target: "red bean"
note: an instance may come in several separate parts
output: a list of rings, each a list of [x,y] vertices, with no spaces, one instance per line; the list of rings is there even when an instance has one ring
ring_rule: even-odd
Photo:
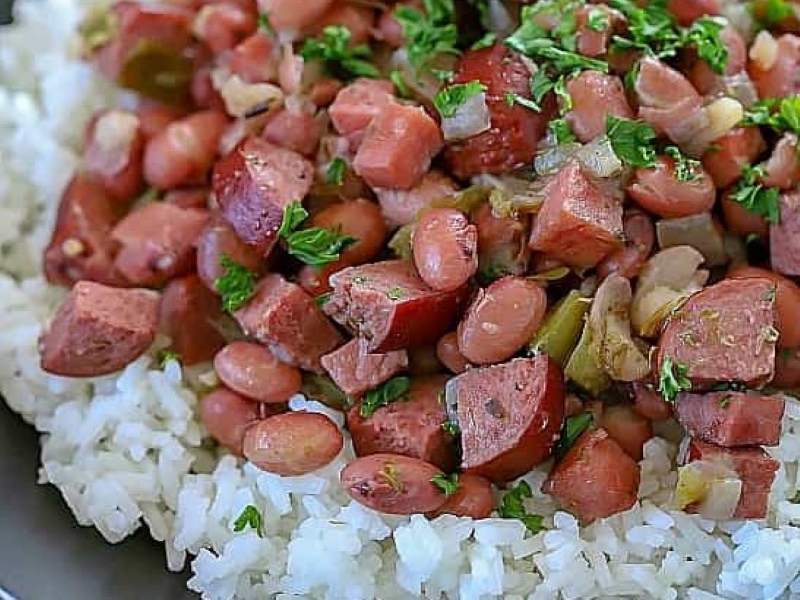
[[[144,158],[144,170],[146,181],[159,189],[170,189],[184,185],[203,182],[216,157],[219,140],[228,122],[227,118],[224,114],[214,111],[202,111],[172,123],[162,132],[150,140],[147,145]]]
[[[436,348],[436,353],[440,362],[452,372],[458,374],[462,373],[468,369],[471,365],[461,352],[458,345],[458,333],[454,331],[446,334],[440,338]]]
[[[271,82],[278,76],[278,66],[273,56],[276,43],[272,36],[264,31],[258,31],[240,43],[229,53],[223,55],[221,61],[233,74],[238,76],[247,83]]]
[[[296,32],[312,25],[319,20],[332,5],[335,0],[304,0],[300,2],[293,0],[260,0],[259,7],[262,12],[269,14],[271,26],[278,32]]]
[[[342,449],[344,441],[339,428],[327,417],[321,414],[305,412],[290,412],[266,418],[249,429],[244,438],[244,455],[260,469],[283,476],[297,476],[306,474],[321,468],[333,461]]]
[[[447,499],[441,490],[430,481],[433,477],[444,474],[440,469],[431,464],[419,459],[393,454],[374,454],[358,458],[346,466],[342,471],[340,477],[343,486],[350,496],[358,502],[370,508],[384,513],[405,515],[435,511],[441,508]]]
[[[334,230],[338,230],[341,234],[354,237],[357,241],[343,250],[340,256],[340,269],[344,266],[354,266],[368,262],[376,257],[382,249],[388,233],[380,208],[377,204],[364,199],[358,199],[332,205],[313,216],[310,222],[312,226]]]
[[[321,18],[315,21],[312,27],[312,35],[319,35],[326,26],[344,26],[351,32],[350,46],[355,47],[369,42],[374,22],[374,8],[343,2],[334,4]]]
[[[703,166],[713,179],[716,187],[721,188],[727,187],[739,179],[741,175],[742,167],[745,163],[752,164],[766,146],[758,127],[738,127],[714,141],[710,149],[706,151],[702,158]]]
[[[149,101],[143,101],[136,111],[138,117],[140,122],[140,128],[146,139],[149,140],[164,130],[169,124],[186,116],[186,111],[179,108],[164,105]]]
[[[236,341],[225,346],[214,358],[214,366],[220,380],[231,389],[247,397],[261,402],[272,403],[285,402],[299,391],[302,384],[302,378],[299,369],[281,362],[264,346],[250,342]]]
[[[633,409],[629,404],[607,406],[603,413],[601,425],[607,432],[609,436],[617,442],[624,451],[636,461],[642,460],[644,443],[654,436],[651,422]]]
[[[437,355],[436,347],[432,346],[418,346],[407,350],[408,356],[408,372],[413,376],[421,376],[438,374],[443,372],[443,366]]]
[[[727,228],[734,233],[740,236],[745,237],[753,234],[762,239],[766,239],[769,231],[769,226],[765,218],[758,215],[748,210],[746,207],[730,198],[731,190],[727,190],[723,195],[720,203],[725,223]]]
[[[661,395],[654,389],[653,385],[642,382],[634,382],[631,387],[631,395],[634,409],[645,418],[654,421],[663,421],[672,417],[673,413],[673,408],[671,404],[665,401]]]
[[[221,257],[225,256],[257,275],[263,272],[266,266],[262,257],[251,247],[241,241],[230,226],[220,218],[216,216],[207,226],[198,239],[197,244],[197,273],[209,289],[216,292],[215,284],[216,280],[224,275],[226,271],[221,264]]]
[[[201,419],[210,436],[220,444],[224,446],[237,455],[243,455],[243,441],[246,430],[259,420],[258,404],[224,387],[219,387],[203,398],[200,404],[200,413]]]
[[[195,187],[191,188],[184,188],[172,190],[164,196],[163,201],[167,203],[172,204],[181,208],[207,209],[210,192],[208,188],[202,187]]]
[[[234,47],[237,43],[253,33],[257,26],[255,14],[231,3],[218,2],[211,4],[206,4],[197,12],[192,25],[192,30],[195,36],[206,44],[215,55]]]
[[[454,209],[431,209],[421,215],[414,230],[412,244],[415,265],[422,279],[431,287],[438,290],[451,291],[462,287],[477,270],[478,265],[477,248],[477,228],[471,224],[463,213]]]
[[[521,347],[527,343],[540,326],[547,307],[547,297],[543,289],[535,282],[517,277],[505,277],[493,283],[487,288],[480,291],[469,307],[465,316],[458,327],[458,346],[465,358],[473,363],[482,364],[502,362],[513,356]]]
[[[775,326],[779,333],[777,344],[778,348],[786,349],[800,346],[800,291],[800,287],[791,280],[775,272],[766,269],[745,266],[730,271],[728,277],[737,279],[746,278],[763,278],[774,282],[776,286],[775,303]]]
[[[614,273],[626,278],[631,279],[637,276],[648,259],[655,243],[655,230],[651,218],[646,214],[636,210],[631,210],[624,216],[623,225],[625,237],[625,245],[621,248],[614,251],[599,263],[597,267],[597,273],[600,278],[604,278]]]
[[[449,497],[441,508],[429,514],[429,517],[434,518],[442,514],[449,514],[476,519],[489,518],[494,507],[494,501],[491,483],[488,479],[477,475],[469,474],[458,474],[458,487],[455,493]]]
[[[800,387],[800,348],[794,348],[792,349],[783,349],[776,353],[775,368],[775,375],[771,382],[771,386],[781,389],[795,389]]]
[[[716,196],[716,191],[711,177],[701,168],[697,167],[697,177],[686,181],[681,181],[676,178],[675,163],[670,157],[662,156],[657,159],[657,166],[650,168],[636,169],[634,182],[627,188],[628,194],[644,209],[663,218],[678,218],[708,211],[713,207]]]

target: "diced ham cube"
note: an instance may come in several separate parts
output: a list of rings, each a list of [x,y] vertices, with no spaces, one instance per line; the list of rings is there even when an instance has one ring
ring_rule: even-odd
[[[780,198],[780,218],[779,223],[770,225],[770,247],[772,268],[776,271],[785,275],[796,276],[800,275],[800,192],[784,193]]]
[[[394,453],[421,459],[433,464],[448,472],[454,469],[457,462],[453,439],[442,427],[448,420],[445,405],[439,401],[439,395],[443,392],[446,381],[445,376],[435,376],[412,380],[407,398],[400,399],[378,409],[367,418],[360,415],[361,405],[357,403],[347,414],[347,426],[352,436],[356,455],[361,456],[379,453]]]
[[[374,118],[387,106],[393,102],[394,85],[386,80],[358,79],[340,91],[329,108],[328,114],[334,127],[341,135],[346,136],[354,147],[360,146],[364,133]]]
[[[776,288],[774,283],[765,279],[752,278],[739,280],[727,279],[704,289],[694,295],[671,316],[661,336],[656,356],[655,371],[660,374],[667,357],[675,364],[687,368],[687,376],[695,386],[706,386],[719,382],[742,382],[753,387],[769,381],[773,375],[777,335],[774,304]]]
[[[43,370],[59,375],[71,377],[94,377],[119,371],[144,353],[153,342],[156,334],[159,298],[157,294],[146,290],[117,288],[82,280],[73,287],[68,298],[59,307],[48,330],[41,340],[41,366]]]
[[[332,352],[322,357],[321,362],[323,367],[337,386],[350,397],[357,398],[361,396],[366,392],[380,385],[408,367],[408,353],[404,350],[400,350],[383,353],[369,353],[363,340],[356,338]]]
[[[694,440],[689,446],[687,457],[687,462],[699,460],[720,464],[736,472],[741,480],[742,485],[740,498],[733,516],[737,519],[760,519],[766,517],[770,491],[779,465],[778,461],[769,456],[763,449],[755,447],[748,447],[731,449],[721,447]],[[691,513],[693,507],[689,506],[686,510]]]
[[[561,507],[579,518],[585,525],[597,520],[630,509],[637,501],[640,478],[640,467],[601,427],[584,432],[560,462],[556,464],[543,485],[542,491],[555,497]]]
[[[531,359],[515,359],[507,363],[469,370],[448,382],[448,391],[457,403],[458,421],[462,434],[462,467],[466,472],[482,475],[496,482],[508,482],[524,474],[548,458],[558,438],[564,416],[565,404],[562,376],[556,364],[544,354]]]
[[[355,335],[366,339],[369,352],[385,352],[434,343],[450,329],[468,293],[467,289],[446,292],[433,290],[422,281],[410,263],[400,260],[369,264],[348,268],[333,274],[330,279],[333,290],[332,296],[323,306],[324,312]]]
[[[606,129],[605,123],[607,115],[611,115],[621,118],[632,119],[634,115],[627,100],[622,82],[619,77],[602,73],[597,71],[587,70],[568,82],[566,86],[567,91],[572,99],[573,107],[567,114],[566,118],[577,138],[582,142],[587,142],[604,133]]]
[[[438,125],[422,108],[390,103],[374,118],[364,134],[364,138],[353,162],[354,170],[373,188],[385,188],[410,189],[420,182],[425,172],[429,169],[432,159],[442,149],[443,141],[442,134]]]
[[[530,247],[573,267],[586,268],[594,266],[612,251],[621,247],[623,237],[622,208],[620,204],[597,187],[576,161],[571,161],[564,166],[547,185],[544,204],[535,219],[530,239]]]

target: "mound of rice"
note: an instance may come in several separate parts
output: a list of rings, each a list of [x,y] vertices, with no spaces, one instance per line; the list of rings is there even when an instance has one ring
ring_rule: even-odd
[[[255,598],[399,599],[420,597],[538,599],[620,597],[708,600],[716,598],[800,598],[800,505],[790,502],[800,487],[800,402],[788,401],[781,446],[769,450],[783,463],[772,493],[770,518],[765,522],[716,523],[668,509],[669,496],[676,480],[674,437],[649,441],[642,464],[641,503],[629,511],[584,528],[540,494],[526,502],[530,511],[546,516],[547,530],[532,537],[517,520],[489,519],[479,522],[445,515],[431,522],[420,516],[401,518],[381,516],[349,500],[338,483],[338,472],[353,454],[349,441],[340,457],[323,471],[290,479],[272,475],[212,450],[196,417],[197,393],[214,382],[208,368],[184,372],[175,361],[160,369],[152,354],[139,359],[118,375],[89,380],[71,380],[48,375],[38,368],[37,339],[63,292],[49,287],[40,276],[39,259],[51,227],[59,196],[77,162],[75,150],[90,113],[113,102],[128,102],[75,57],[73,31],[89,4],[80,0],[24,0],[17,6],[17,26],[0,29],[0,166],[0,392],[8,404],[41,432],[42,458],[40,482],[57,486],[80,524],[96,527],[109,542],[118,543],[143,526],[165,546],[168,567],[179,570],[189,557],[194,575],[188,585],[208,599]],[[231,523],[252,503],[264,516],[264,537],[251,530],[234,534]],[[291,408],[324,412],[340,423],[342,417],[318,403],[295,396]],[[545,475],[544,468],[525,477],[536,491]]]

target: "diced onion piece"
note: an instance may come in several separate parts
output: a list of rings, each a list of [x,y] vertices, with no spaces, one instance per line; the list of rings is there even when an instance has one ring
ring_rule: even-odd
[[[304,72],[305,62],[302,56],[295,54],[291,43],[287,43],[282,46],[282,55],[278,70],[278,82],[287,95],[300,94],[304,81]]]
[[[264,113],[272,112],[282,105],[284,98],[282,90],[277,86],[266,83],[249,84],[236,75],[230,75],[222,69],[215,69],[212,73],[212,81],[215,87],[219,92],[225,104],[226,110],[232,117],[243,117],[250,113],[256,108],[265,107]]]
[[[623,169],[623,165],[613,150],[609,140],[606,136],[601,136],[591,141],[580,148],[575,152],[574,157],[581,162],[588,172],[599,178],[608,178],[620,173]]]
[[[656,230],[659,247],[663,249],[678,246],[691,246],[702,254],[708,266],[720,266],[727,263],[727,256],[722,232],[715,224],[709,211],[680,218],[659,220],[656,224]]]
[[[725,94],[730,97],[739,101],[745,108],[749,108],[759,100],[758,93],[746,70],[732,75],[723,77]]]
[[[632,338],[629,315],[632,293],[629,280],[616,274],[612,274],[606,278],[597,290],[590,311],[588,322],[593,331],[600,364],[611,378],[618,381],[636,381],[646,377],[650,370],[648,358],[641,351]]]
[[[486,100],[485,92],[471,95],[458,107],[452,117],[446,117],[442,119],[441,125],[445,140],[454,141],[467,139],[488,130],[491,125],[491,118]]]
[[[534,159],[534,167],[536,172],[542,176],[556,173],[562,165],[572,158],[581,147],[579,143],[565,143],[547,147],[538,152]]]
[[[749,3],[745,2],[724,2],[721,7],[723,16],[728,20],[729,24],[741,34],[743,38],[747,41],[752,39],[756,28],[756,24],[751,12]]]
[[[714,462],[698,460],[678,468],[678,479],[675,490],[674,501],[676,508],[683,509],[690,506],[705,518],[720,520],[730,519],[734,514],[741,496],[742,483],[736,472],[720,462]]]
[[[703,108],[703,112],[707,118],[707,122],[683,148],[691,156],[700,156],[707,147],[715,140],[723,136],[736,126],[744,118],[744,107],[738,100],[728,97],[720,97]]]
[[[768,30],[762,30],[756,36],[749,50],[749,58],[762,70],[767,71],[771,69],[778,57],[779,46],[776,40]]]
[[[102,170],[108,173],[118,173],[123,170],[128,163],[130,149],[139,129],[139,120],[134,114],[113,110],[101,116],[96,122],[93,133],[98,152],[93,152],[91,158],[93,162],[102,162]]]

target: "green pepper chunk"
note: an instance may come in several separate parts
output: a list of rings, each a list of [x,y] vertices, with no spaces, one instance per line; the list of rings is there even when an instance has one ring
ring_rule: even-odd
[[[609,388],[611,384],[611,380],[599,363],[598,350],[594,340],[594,334],[590,325],[587,321],[577,345],[565,367],[565,373],[566,377],[593,395],[597,395]]]
[[[304,373],[302,386],[300,391],[309,398],[312,398],[328,406],[337,410],[348,410],[352,403],[346,394],[335,384],[331,378],[325,375],[310,373]]]
[[[591,300],[582,296],[578,290],[572,290],[548,313],[543,322],[528,346],[528,352],[532,355],[545,354],[552,358],[559,366],[563,367],[577,343],[583,326],[584,318],[591,304]]]
[[[411,260],[413,255],[412,246],[412,239],[415,223],[413,222],[402,226],[398,229],[388,243],[388,247],[392,250],[397,257],[406,260]]]
[[[142,39],[125,59],[117,81],[119,85],[145,96],[172,105],[189,103],[189,92],[193,74],[193,66],[190,58],[181,52],[153,40]]]

